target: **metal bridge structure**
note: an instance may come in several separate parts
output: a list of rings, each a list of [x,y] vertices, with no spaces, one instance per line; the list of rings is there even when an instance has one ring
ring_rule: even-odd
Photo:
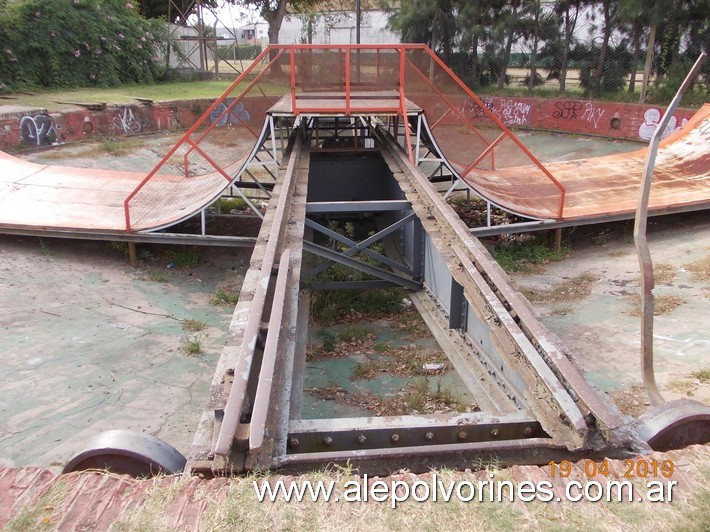
[[[230,339],[215,368],[212,384],[186,463],[190,471],[213,475],[272,468],[291,470],[348,462],[365,471],[385,473],[404,468],[420,471],[432,466],[473,467],[494,461],[500,464],[543,463],[564,458],[616,456],[710,440],[710,411],[698,403],[667,404],[641,423],[620,414],[584,377],[566,348],[535,316],[529,304],[447,202],[446,195],[463,186],[495,206],[528,218],[536,226],[631,217],[642,169],[634,175],[643,153],[544,166],[429,49],[422,45],[269,46],[268,47],[147,175],[90,171],[98,186],[91,188],[78,170],[32,165],[4,155],[0,159],[0,231],[119,239],[154,238],[254,245],[254,250],[230,327]],[[403,287],[481,410],[472,413],[307,419],[301,416],[311,293],[326,290],[369,290]],[[683,131],[664,141],[659,156],[650,212],[673,212],[707,208],[710,197],[708,156],[710,106],[706,105]],[[68,464],[66,471],[96,464],[96,457],[107,457],[106,465],[137,461],[155,469],[171,470],[161,446],[115,435],[92,443]],[[208,217],[223,196],[239,196],[262,221],[257,239],[209,234]],[[369,229],[361,239],[333,229],[330,221],[346,220]],[[184,235],[165,231],[196,215],[200,220],[200,234]],[[336,264],[360,273],[355,280],[333,280],[322,274]],[[19,205],[22,197],[45,200],[45,208],[31,210],[32,218]]]

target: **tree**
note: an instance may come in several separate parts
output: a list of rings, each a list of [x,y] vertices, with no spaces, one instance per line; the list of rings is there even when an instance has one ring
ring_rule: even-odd
[[[295,12],[305,11],[321,3],[317,0],[242,0],[238,3],[258,9],[260,15],[269,25],[268,32],[269,44],[278,44],[278,37],[283,20],[289,7]]]
[[[25,0],[21,2],[10,2],[5,10],[0,12],[0,43],[3,52],[0,56],[0,78],[14,89],[40,87],[114,86],[124,83],[152,83],[161,78],[162,70],[159,54],[165,34],[165,22],[156,20],[147,20],[140,15],[131,3],[124,0],[83,0],[78,7],[65,0]]]
[[[653,65],[654,51],[656,43],[656,36],[658,25],[663,23],[670,13],[676,10],[676,0],[658,0],[654,2],[647,2],[643,0],[622,0],[620,11],[622,19],[631,20],[634,24],[634,28],[640,32],[641,28],[648,28],[648,37],[643,79],[641,89],[640,100],[641,104],[646,98]],[[633,85],[630,83],[629,91],[632,92]]]
[[[521,26],[519,21],[518,12],[521,6],[521,0],[514,0],[507,2],[508,6],[504,9],[500,15],[505,34],[505,46],[501,63],[501,71],[498,80],[497,88],[502,90],[506,82],[506,72],[509,64],[513,41],[517,35],[521,34]]]
[[[455,46],[458,29],[457,24],[457,11],[456,0],[402,0],[399,5],[387,7],[386,11],[390,14],[389,21],[390,28],[400,32],[403,42],[419,42],[426,43],[431,49],[440,54],[445,62],[449,62],[452,51]]]
[[[602,43],[598,62],[595,73],[595,79],[601,81],[604,75],[606,58],[609,48],[609,43],[612,33],[616,26],[619,13],[619,7],[620,5],[618,0],[601,0],[604,22]],[[598,96],[599,89],[592,91]],[[602,85],[599,82],[599,87]]]
[[[474,86],[480,85],[479,56],[479,48],[485,47],[495,25],[496,16],[505,2],[498,0],[481,0],[474,2],[462,2],[460,9],[461,48],[470,50],[471,54],[470,71],[470,77]]]
[[[565,92],[566,88],[566,82],[569,59],[569,53],[572,48],[574,33],[583,2],[582,0],[557,0],[554,10],[563,24],[562,34],[563,38],[560,47],[561,55],[558,74],[560,86],[560,92]]]
[[[197,0],[140,0],[139,4],[141,13],[147,18],[164,18],[172,23],[178,23],[194,9]],[[219,0],[199,0],[204,7],[217,8]],[[221,0],[221,4],[228,3],[234,4],[236,0]]]

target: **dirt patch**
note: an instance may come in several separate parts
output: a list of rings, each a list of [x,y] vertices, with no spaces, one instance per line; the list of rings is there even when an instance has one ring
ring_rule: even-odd
[[[337,385],[332,385],[322,388],[310,388],[305,391],[321,400],[333,400],[353,406],[368,410],[373,416],[391,416],[425,414],[439,414],[459,412],[472,412],[480,410],[476,404],[464,404],[457,399],[451,391],[441,386],[439,382],[434,383],[425,377],[409,383],[392,398],[383,398],[371,392],[352,393]]]
[[[61,465],[92,436],[104,430],[119,428],[143,431],[163,439],[185,454],[189,451],[195,427],[207,396],[215,362],[227,338],[231,308],[210,306],[209,299],[216,286],[226,284],[243,274],[232,269],[242,258],[245,264],[250,250],[204,248],[196,266],[170,265],[189,255],[166,254],[181,249],[175,246],[137,245],[141,268],[130,268],[123,247],[103,242],[0,236],[0,270],[8,282],[0,282],[0,358],[5,374],[0,380],[0,414],[4,420],[0,438],[0,461],[8,465]]]
[[[609,394],[613,402],[619,409],[624,414],[637,418],[651,408],[651,404],[645,391],[642,386],[634,386],[626,389],[614,391]]]
[[[549,289],[536,288],[532,289],[529,288],[520,290],[532,304],[562,304],[582,300],[588,297],[591,293],[592,287],[599,279],[599,277],[589,272],[584,272],[572,278],[565,280]]]
[[[460,195],[449,200],[449,203],[458,215],[468,227],[482,227],[487,225],[488,215],[488,206],[485,200],[477,198],[468,198],[464,195]],[[522,218],[495,207],[491,207],[491,211],[490,220],[492,225],[500,225],[513,223],[524,220]]]
[[[692,273],[692,279],[696,281],[703,282],[710,281],[710,255],[708,255],[703,258],[694,262],[684,265],[684,269]]]
[[[659,263],[654,266],[654,279],[656,284],[671,284],[675,280],[677,276],[676,267],[671,264],[667,263]]]
[[[423,353],[416,344],[394,347],[386,344],[382,346],[372,346],[375,350],[381,353],[377,358],[369,357],[367,361],[360,363],[353,372],[353,379],[360,380],[370,380],[381,374],[385,374],[403,377],[411,377],[429,374],[441,374],[449,368],[446,357],[443,352],[431,353]]]
[[[673,311],[683,304],[685,300],[678,296],[667,294],[654,295],[654,316],[659,316],[667,314]],[[627,307],[624,311],[625,314],[635,317],[640,317],[641,313],[641,299],[639,294],[632,294],[627,297]]]

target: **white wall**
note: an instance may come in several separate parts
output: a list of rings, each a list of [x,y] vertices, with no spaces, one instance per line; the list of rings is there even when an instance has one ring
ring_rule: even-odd
[[[319,16],[315,25],[312,40],[312,44],[356,44],[356,21],[354,12],[342,12],[328,15],[328,23],[324,16]],[[382,11],[369,11],[361,13],[361,44],[395,44],[400,42],[399,35],[387,29],[387,15]],[[300,16],[290,15],[283,20],[279,35],[279,44],[299,44],[305,41],[304,23]]]

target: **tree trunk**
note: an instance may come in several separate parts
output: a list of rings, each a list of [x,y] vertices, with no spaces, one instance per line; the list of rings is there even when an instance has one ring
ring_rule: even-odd
[[[603,84],[603,78],[605,61],[612,29],[610,9],[608,0],[603,1],[604,7],[604,19],[605,23],[602,46],[601,48],[599,62],[595,74],[596,79],[595,82],[597,87],[596,92],[597,97],[601,91]]]
[[[636,79],[637,75],[637,66],[638,60],[640,53],[640,32],[641,30],[639,22],[635,22],[634,25],[633,35],[634,43],[634,48],[631,65],[632,68],[630,76],[628,91],[629,93],[633,94],[635,90]]]
[[[431,40],[431,49],[435,54],[437,53],[436,49],[437,43],[437,33],[436,24],[434,24],[432,29]],[[434,81],[434,76],[435,68],[436,64],[433,58],[429,57],[429,69],[428,76],[430,81]],[[445,63],[447,58],[444,58]]]
[[[647,50],[644,68],[644,73],[640,96],[639,103],[643,103],[646,99],[652,68],[655,43],[656,26],[655,24],[651,26],[649,33]]]
[[[472,50],[472,54],[471,73],[474,86],[478,87],[478,35],[476,34],[473,39]]]
[[[515,31],[515,26],[514,26],[517,13],[517,5],[514,5],[511,14],[511,22],[507,38],[502,67],[497,86],[498,89],[503,89],[505,84],[506,76],[510,58]]]
[[[528,90],[531,91],[534,89],[537,72],[536,69],[537,50],[539,42],[538,32],[539,28],[539,21],[540,9],[539,0],[535,4],[535,11],[533,35],[533,47],[531,52],[530,67],[530,76],[528,86]]]
[[[575,7],[575,13],[574,17],[570,17],[570,6],[567,6],[565,10],[565,40],[562,55],[562,63],[560,71],[560,92],[566,92],[566,80],[568,69],[569,57],[569,53],[575,29],[579,14],[579,7],[578,3]]]

